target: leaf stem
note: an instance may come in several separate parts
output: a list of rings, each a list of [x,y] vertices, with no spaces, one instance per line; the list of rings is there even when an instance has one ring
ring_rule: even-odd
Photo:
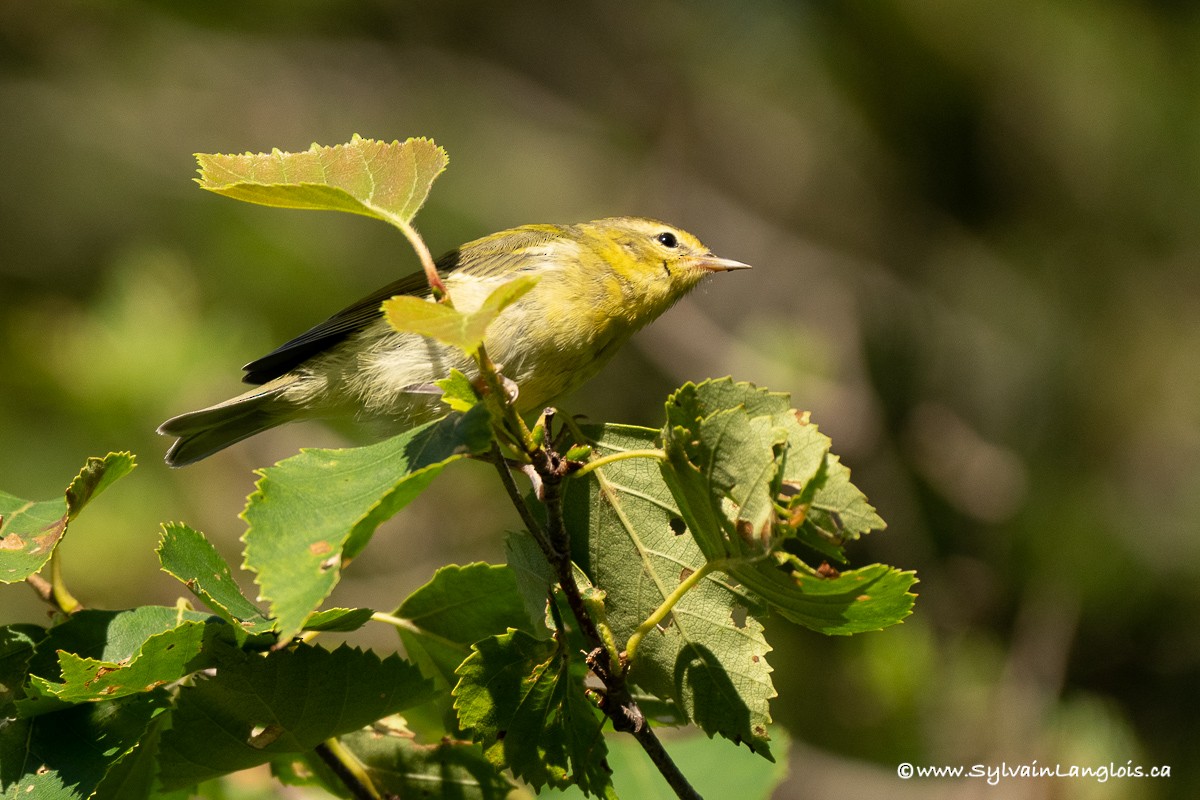
[[[601,467],[623,460],[635,458],[652,458],[660,460],[666,460],[665,451],[658,449],[638,449],[616,452],[588,461],[579,469],[570,474],[574,477],[579,477]]]
[[[634,661],[639,644],[646,634],[655,629],[666,617],[687,592],[695,586],[712,571],[722,568],[725,564],[724,560],[707,561],[698,569],[689,575],[665,598],[663,602],[631,635],[626,644],[625,651],[625,659],[626,665],[632,665]]]
[[[424,271],[430,287],[439,301],[453,308],[447,289],[438,272],[432,255],[420,234],[409,222],[397,216],[389,215],[391,220],[403,233],[417,254]]]
[[[384,799],[356,757],[345,748],[337,738],[330,738],[315,747],[315,752],[343,783],[356,800],[384,800]]]
[[[440,635],[421,627],[409,619],[399,617],[383,612],[374,612],[371,617],[372,621],[382,622],[398,629],[405,630],[437,642],[448,649],[455,650],[468,654],[470,653],[470,647],[461,643]]]
[[[54,605],[65,614],[72,614],[81,609],[82,605],[68,590],[62,575],[59,551],[56,547],[51,556],[51,591]]]

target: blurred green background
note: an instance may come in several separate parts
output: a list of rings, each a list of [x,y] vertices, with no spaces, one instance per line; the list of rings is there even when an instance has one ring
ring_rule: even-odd
[[[808,2],[328,3],[313,1],[103,2],[0,2],[0,488],[24,498],[54,497],[89,455],[130,448],[143,464],[81,517],[62,549],[68,583],[85,604],[107,608],[173,601],[182,588],[156,570],[157,523],[179,518],[206,532],[237,564],[240,508],[259,468],[305,447],[350,441],[316,424],[277,429],[181,472],[163,467],[159,421],[239,392],[239,366],[417,264],[399,234],[366,218],[258,208],[207,194],[191,183],[194,153],[297,149],[363,137],[433,136],[452,160],[417,222],[435,252],[509,225],[638,213],[662,218],[699,234],[717,253],[756,265],[752,272],[717,277],[647,330],[565,407],[594,418],[658,426],[664,395],[683,381],[727,374],[790,393],[824,430],[891,527],[852,549],[853,557],[919,571],[916,615],[885,633],[830,640],[771,620],[777,721],[792,734],[791,775],[776,797],[1198,797],[1200,789],[1200,256],[1200,5],[1174,2]],[[336,604],[390,608],[442,563],[502,559],[502,531],[517,524],[486,467],[462,465],[382,531],[333,596]],[[895,778],[895,764],[1029,764],[1172,765],[1172,780],[907,781]],[[32,593],[17,585],[0,591],[0,622],[46,620]],[[385,630],[366,643],[395,647]]]

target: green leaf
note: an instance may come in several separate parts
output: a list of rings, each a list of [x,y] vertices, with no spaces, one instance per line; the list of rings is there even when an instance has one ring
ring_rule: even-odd
[[[661,466],[664,476],[698,542],[709,559],[755,557],[771,550],[780,538],[793,533],[783,525],[777,507],[781,493],[800,494],[822,469],[830,441],[808,422],[808,416],[790,409],[788,396],[726,379],[682,386],[666,403],[667,421],[662,434],[667,461]]]
[[[133,751],[156,716],[169,707],[170,697],[160,688],[154,692],[78,705],[31,719],[12,720],[0,726],[0,790],[6,798],[26,798],[76,800],[90,796],[110,769]]]
[[[490,432],[487,408],[480,406],[464,415],[453,414],[368,447],[338,450],[306,450],[258,473],[262,476],[242,515],[250,527],[244,536],[246,567],[258,573],[256,580],[275,620],[281,641],[287,641],[302,629],[306,619],[326,598],[338,582],[343,564],[363,550],[376,528],[422,492],[447,464],[488,447]]]
[[[556,628],[548,603],[551,589],[560,592],[557,576],[531,534],[525,531],[509,532],[505,540],[506,561],[513,573],[529,619],[533,622],[533,635],[543,638]],[[572,564],[574,578],[580,595],[586,598],[600,592],[592,584],[587,574],[576,565]],[[571,624],[568,610],[563,616]]]
[[[276,207],[343,211],[373,217],[393,224],[410,222],[424,202],[434,181],[446,167],[448,158],[444,150],[428,139],[416,138],[388,143],[355,136],[349,143],[335,146],[312,145],[306,152],[290,153],[274,150],[270,153],[234,155],[196,154],[200,169],[199,183],[202,188],[235,199]]]
[[[901,621],[911,613],[915,598],[909,591],[917,581],[915,574],[878,563],[841,573],[834,577],[825,577],[789,558],[784,566],[794,567],[790,572],[768,561],[730,566],[731,575],[786,618],[813,630],[832,635],[845,635],[880,630]]]
[[[156,716],[141,737],[135,748],[108,770],[91,800],[141,800],[148,797],[157,800],[189,800],[190,793],[185,791],[168,793],[157,791],[158,775],[158,753],[162,732],[170,721],[170,713]]]
[[[631,680],[652,694],[671,699],[710,735],[718,733],[770,759],[766,728],[770,718],[768,702],[775,694],[765,656],[770,651],[760,623],[751,615],[742,620],[743,611],[757,602],[719,573],[712,573],[684,595],[659,630],[650,632],[642,641],[630,674]],[[572,536],[573,558],[605,593],[608,619],[618,643],[622,645],[681,582],[705,563],[705,556],[689,531],[653,459],[628,459],[614,462],[565,484],[564,517]],[[583,428],[595,442],[598,456],[653,447],[657,433],[649,429],[610,425]]]
[[[383,795],[392,797],[455,798],[462,800],[503,800],[517,787],[484,757],[479,745],[445,738],[436,744],[419,744],[401,716],[391,716],[340,738],[340,745],[361,764],[372,783]],[[271,764],[275,774],[287,785],[312,785],[314,775],[324,778],[323,784],[337,786],[337,779],[321,760],[309,754],[278,759]]]
[[[0,491],[0,582],[10,583],[22,580],[40,570],[50,558],[54,549],[65,534],[69,522],[75,518],[86,504],[116,480],[130,472],[136,464],[131,453],[110,453],[103,458],[91,457],[66,490],[64,497],[39,502],[27,501]]]
[[[513,574],[529,620],[533,625],[532,634],[545,639],[554,628],[548,605],[551,589],[557,585],[553,571],[530,533],[522,531],[508,533],[505,542],[506,561]]]
[[[850,482],[850,470],[842,464],[837,456],[829,454],[818,477],[805,521],[805,526],[810,527],[826,538],[831,540],[856,539],[861,535],[873,530],[880,530],[886,527],[886,523],[868,502],[864,494]]]
[[[236,630],[219,619],[207,614],[167,607],[146,606],[123,612],[83,610],[51,629],[36,646],[28,667],[32,676],[26,697],[15,702],[20,714],[29,717],[61,710],[65,705],[152,691],[161,684],[173,681],[211,664],[211,649],[217,640],[233,641]]]
[[[613,796],[602,728],[603,719],[584,695],[582,676],[571,675],[569,661],[555,641],[539,640],[519,630],[477,642],[470,657],[458,668],[459,681],[453,692],[460,723],[483,745],[486,757],[495,765],[511,769],[515,775],[537,788],[547,784],[558,787],[575,784],[589,794]]]
[[[512,571],[506,566],[476,563],[467,566],[449,565],[438,570],[431,581],[411,594],[393,614],[406,623],[397,629],[409,656],[421,666],[424,673],[435,678],[441,686],[448,688],[456,684],[455,670],[471,653],[471,644],[510,628],[531,629]]]
[[[272,630],[274,623],[263,615],[257,607],[243,595],[227,563],[201,533],[182,523],[167,523],[162,526],[162,537],[157,551],[162,569],[185,584],[189,590],[215,613],[238,629],[250,634],[263,634]]]
[[[468,353],[475,352],[483,341],[487,328],[503,310],[531,290],[541,276],[525,275],[500,285],[492,291],[476,311],[464,312],[443,304],[408,295],[392,297],[382,303],[385,317],[390,325],[399,332],[420,334],[456,347]]]
[[[470,380],[461,371],[452,368],[448,377],[433,382],[436,386],[442,390],[442,401],[454,411],[466,412],[478,403],[479,398]]]
[[[724,379],[682,386],[668,401],[663,438],[667,461],[661,467],[662,476],[678,506],[681,517],[709,560],[721,560],[724,572],[790,620],[827,634],[848,634],[879,629],[898,622],[909,614],[915,597],[907,591],[915,582],[915,575],[877,564],[837,575],[821,574],[794,556],[778,550],[792,538],[844,565],[843,542],[885,525],[849,477],[849,471],[829,449],[829,441],[808,421],[808,416],[789,409],[787,396]]]
[[[20,624],[0,627],[0,719],[11,717],[16,715],[15,702],[24,697],[24,686],[29,674],[29,665],[35,652],[35,647],[46,635],[46,630],[36,625]]]
[[[137,466],[134,456],[128,452],[111,452],[102,458],[91,456],[66,490],[69,519],[73,520],[87,503],[93,499],[116,480],[130,473]]]
[[[279,754],[307,752],[324,740],[356,730],[377,719],[429,700],[433,695],[432,683],[422,678],[415,667],[394,655],[382,660],[373,653],[342,646],[332,652],[303,644],[294,649],[255,656],[229,648],[222,654],[214,676],[181,688],[172,718],[172,728],[163,735],[160,749],[161,781],[166,789],[185,787],[217,776],[269,762]]]
[[[309,631],[336,632],[348,632],[357,630],[367,623],[372,618],[373,610],[368,608],[332,608],[315,612],[308,617],[303,626],[304,630]]]
[[[214,619],[208,622],[186,621],[174,629],[149,637],[135,655],[126,663],[87,658],[61,650],[57,653],[61,675],[61,683],[53,682],[39,676],[32,676],[30,687],[30,697],[52,697],[68,703],[77,703],[147,692],[212,664],[211,642],[218,638],[229,639],[234,635],[228,624]]]

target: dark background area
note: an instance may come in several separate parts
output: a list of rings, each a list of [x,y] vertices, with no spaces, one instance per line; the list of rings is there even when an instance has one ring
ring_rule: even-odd
[[[918,570],[916,615],[884,633],[832,640],[770,620],[776,720],[792,734],[791,777],[777,797],[1193,797],[1199,792],[1200,564],[1200,6],[1165,2],[779,2],[509,3],[131,2],[102,4],[49,0],[0,6],[0,489],[37,500],[58,494],[88,456],[129,448],[143,465],[79,518],[62,550],[68,584],[86,604],[105,608],[174,601],[180,587],[156,569],[157,523],[179,518],[204,531],[238,564],[241,506],[259,468],[305,447],[353,442],[317,424],[280,428],[181,472],[163,467],[159,421],[239,392],[239,366],[417,264],[400,235],[370,219],[249,207],[196,188],[192,153],[296,150],[350,139],[432,136],[452,158],[416,223],[436,252],[509,225],[638,213],[669,220],[755,270],[715,278],[644,332],[604,372],[563,406],[598,419],[659,426],[662,399],[680,382],[727,374],[790,393],[824,430],[891,527],[853,548],[852,558]],[[502,559],[502,531],[518,524],[487,468],[465,464],[390,523],[348,572],[333,601],[390,609],[443,563]],[[1172,766],[1172,780],[897,781],[895,764],[1030,764]],[[0,622],[45,620],[32,591],[4,588]]]

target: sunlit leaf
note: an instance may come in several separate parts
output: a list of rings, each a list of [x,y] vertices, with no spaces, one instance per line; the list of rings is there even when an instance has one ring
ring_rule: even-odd
[[[808,422],[807,416],[790,409],[788,396],[727,379],[686,384],[668,398],[666,406],[667,421],[662,434],[667,460],[661,469],[707,558],[759,556],[773,548],[779,538],[792,532],[782,525],[777,507],[786,486],[792,493],[809,484],[821,469],[830,441]]]
[[[190,591],[215,613],[237,628],[251,634],[265,633],[273,629],[273,622],[265,617],[257,607],[243,595],[228,565],[216,550],[201,533],[181,523],[167,523],[162,526],[162,537],[157,551],[162,569],[184,583]]]
[[[59,710],[70,704],[151,691],[158,686],[178,679],[211,663],[211,651],[216,640],[233,641],[237,635],[233,627],[214,616],[193,611],[159,606],[144,606],[127,611],[82,610],[47,631],[47,635],[36,646],[28,667],[32,677],[26,697],[15,701],[21,715],[29,717]]]
[[[885,528],[886,524],[860,490],[850,482],[850,471],[837,456],[829,454],[814,487],[805,524],[814,528],[826,537],[839,539],[855,539],[868,532]]]
[[[258,473],[262,476],[242,515],[249,526],[244,538],[246,567],[255,571],[263,598],[268,601],[282,642],[300,632],[309,614],[319,607],[339,580],[343,563],[361,552],[378,526],[421,493],[448,463],[487,448],[490,432],[486,409],[481,406],[463,415],[453,414],[371,446],[338,450],[306,450]]]
[[[354,136],[349,143],[335,146],[312,145],[306,152],[290,153],[274,150],[270,153],[233,155],[196,154],[201,171],[198,181],[202,188],[236,199],[269,206],[303,209],[337,210],[369,216],[390,222],[410,222],[424,202],[432,184],[449,162],[445,151],[427,138],[416,138],[388,143]]]
[[[456,369],[451,369],[448,377],[434,382],[436,386],[442,390],[442,401],[454,411],[465,412],[477,404],[479,398],[471,382],[464,373]]]
[[[216,638],[231,639],[233,635],[228,623],[213,621],[186,621],[171,630],[150,636],[138,651],[125,663],[83,657],[61,650],[57,652],[62,682],[54,682],[38,676],[32,677],[29,696],[52,697],[71,704],[105,698],[115,698],[149,691],[212,665],[211,644]]]
[[[408,295],[392,297],[383,303],[385,317],[390,325],[397,331],[427,336],[470,353],[476,350],[483,341],[487,328],[503,310],[532,289],[541,277],[526,275],[502,284],[490,293],[479,309],[472,312],[463,312],[440,303],[432,302]]]
[[[366,608],[330,608],[315,612],[308,617],[303,626],[305,631],[340,632],[347,632],[359,629],[369,621],[374,613],[372,609]]]
[[[879,629],[897,623],[909,614],[915,597],[908,591],[915,582],[915,575],[877,564],[851,571],[823,574],[797,558],[777,551],[785,541],[794,538],[819,553],[845,564],[842,542],[885,525],[849,477],[849,470],[828,450],[829,442],[803,414],[790,409],[787,396],[724,379],[685,385],[667,400],[667,423],[662,432],[667,459],[660,469],[682,518],[709,560],[722,560],[724,573],[790,620],[827,634],[847,634]]]
[[[136,463],[131,453],[123,452],[89,458],[81,471],[70,484],[63,497],[37,502],[20,499],[0,491],[0,582],[9,583],[22,580],[40,570],[49,559],[66,531],[68,523],[76,517],[87,503],[115,481],[132,471]]]
[[[909,591],[917,581],[915,574],[879,563],[825,577],[789,559],[780,566],[767,560],[730,566],[731,575],[789,620],[826,634],[846,635],[878,630],[900,622],[911,613],[915,598]]]

